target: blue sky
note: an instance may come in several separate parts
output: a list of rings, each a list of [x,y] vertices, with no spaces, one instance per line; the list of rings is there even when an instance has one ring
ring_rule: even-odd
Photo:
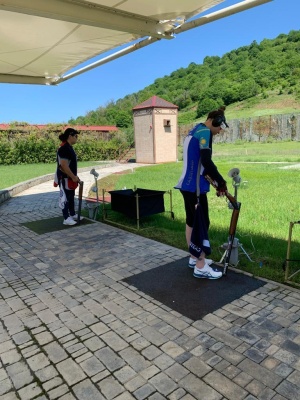
[[[273,39],[280,34],[300,29],[300,0],[274,0],[265,4],[178,35],[172,40],[160,41],[69,80],[57,86],[47,86],[4,84],[0,83],[1,102],[0,113],[0,123],[9,123],[14,121],[25,122],[32,124],[65,123],[71,118],[75,118],[101,106],[105,106],[110,100],[118,100],[128,94],[136,92],[153,83],[155,79],[165,76],[182,67],[187,67],[192,61],[201,65],[206,56],[221,56],[230,51],[242,46],[248,45],[255,39],[258,43],[264,39]],[[223,3],[226,7],[239,2],[238,0],[228,0]]]

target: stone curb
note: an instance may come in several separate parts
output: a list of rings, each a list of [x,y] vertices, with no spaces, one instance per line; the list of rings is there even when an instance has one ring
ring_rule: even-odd
[[[18,194],[32,187],[51,180],[54,179],[54,173],[51,173],[46,175],[34,178],[31,179],[20,183],[5,189],[1,190],[0,191],[0,204],[4,203],[4,202]],[[99,165],[95,166],[93,166],[81,168],[77,171],[82,172],[88,171],[93,168],[99,168]]]

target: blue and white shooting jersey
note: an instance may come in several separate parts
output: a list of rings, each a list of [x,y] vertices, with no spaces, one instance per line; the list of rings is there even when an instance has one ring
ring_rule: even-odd
[[[212,136],[209,128],[208,128],[202,123],[200,123],[191,130],[185,139],[183,147],[183,169],[182,174],[175,188],[190,192],[197,192],[197,185],[200,185],[200,193],[207,193],[210,189],[210,185],[203,175],[204,171],[204,167],[201,163],[201,150],[209,150],[211,153],[212,141]],[[200,163],[200,182],[197,182],[197,175],[199,163]]]

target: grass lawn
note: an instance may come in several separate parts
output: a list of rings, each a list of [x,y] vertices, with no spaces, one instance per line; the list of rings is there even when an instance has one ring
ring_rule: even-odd
[[[227,178],[229,191],[234,194],[231,178],[226,175],[231,168],[238,167],[242,178],[242,183],[237,192],[238,199],[242,204],[236,235],[251,260],[244,253],[240,247],[239,254],[239,262],[237,267],[254,275],[263,277],[280,282],[284,282],[284,272],[283,267],[286,257],[289,222],[300,220],[299,189],[299,158],[298,143],[285,142],[269,144],[219,145],[214,146],[214,160],[223,176]],[[172,190],[172,200],[175,219],[171,219],[169,213],[159,214],[141,219],[141,228],[137,234],[183,249],[187,249],[184,232],[185,228],[185,217],[182,196],[178,190],[173,189],[181,173],[182,162],[136,168],[133,173],[112,176],[98,181],[99,194],[104,189],[109,190],[135,187],[167,191]],[[219,262],[225,250],[219,246],[227,242],[229,225],[232,211],[228,207],[227,201],[223,198],[217,198],[213,188],[209,194],[211,227],[209,236],[212,248],[212,258]],[[293,240],[291,247],[291,259],[300,259],[300,225],[294,225]],[[128,220],[123,214],[109,212],[109,218],[120,224],[126,225],[128,230],[136,229],[136,222]],[[300,267],[300,262],[294,262],[289,265],[292,272]],[[169,195],[165,194],[165,210],[170,210]],[[300,274],[292,280],[300,283]]]
[[[49,164],[33,164],[11,165],[0,165],[0,174],[1,178],[0,183],[0,190],[5,189],[22,182],[41,176],[49,174],[54,174],[56,169],[56,163],[51,163]],[[91,166],[95,166],[101,163],[96,161],[91,161],[87,162],[78,162],[78,168],[88,167]]]
[[[283,267],[286,259],[288,234],[290,221],[297,222],[300,218],[299,160],[299,142],[276,142],[272,143],[252,143],[214,144],[214,160],[219,170],[227,180],[229,191],[234,194],[231,178],[227,176],[229,169],[238,167],[243,181],[238,190],[238,199],[242,204],[236,235],[251,260],[250,261],[240,247],[238,268],[257,276],[263,277],[280,282],[284,282],[284,272]],[[181,174],[182,162],[138,168],[132,172],[124,174],[115,174],[98,181],[99,195],[103,189],[110,190],[135,187],[167,191],[172,190],[172,201],[175,217],[174,221],[168,212],[141,219],[141,229],[136,232],[136,221],[114,212],[109,212],[109,218],[140,235],[186,250],[185,235],[185,217],[182,197],[179,191],[173,188]],[[212,249],[212,258],[219,262],[224,251],[220,246],[227,242],[231,213],[225,198],[217,198],[213,188],[209,194],[211,227],[209,232]],[[46,164],[33,165],[0,166],[1,186],[5,188],[28,179],[54,172],[56,165]],[[290,258],[300,260],[300,224],[294,227]],[[300,269],[300,262],[290,262],[291,273]],[[170,211],[170,197],[167,192],[164,197],[166,211]],[[80,163],[79,167],[96,165],[96,161],[88,163]],[[300,273],[291,279],[300,284]],[[96,196],[91,190],[90,196]]]

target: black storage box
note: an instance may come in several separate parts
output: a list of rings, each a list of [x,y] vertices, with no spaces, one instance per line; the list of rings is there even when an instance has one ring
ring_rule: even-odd
[[[165,191],[160,191],[145,189],[138,188],[135,190],[129,189],[110,191],[109,192],[111,195],[111,209],[126,215],[127,216],[138,220],[142,217],[148,216],[159,213],[165,212],[164,201],[164,195]]]

